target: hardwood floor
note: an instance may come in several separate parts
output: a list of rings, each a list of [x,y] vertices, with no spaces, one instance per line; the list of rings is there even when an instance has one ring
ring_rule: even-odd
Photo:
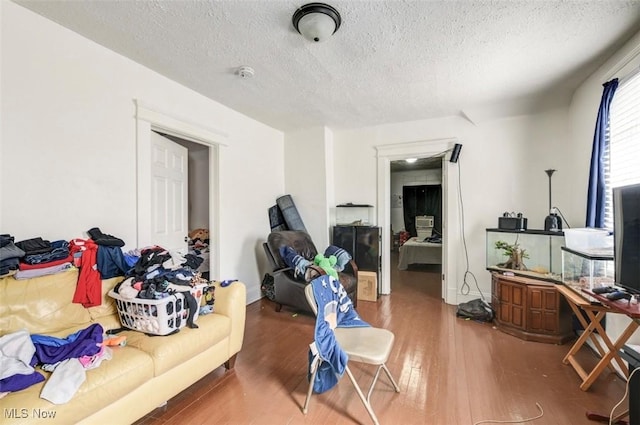
[[[395,347],[387,365],[401,388],[401,393],[395,393],[385,376],[381,376],[371,397],[373,407],[381,424],[474,424],[482,420],[519,421],[540,415],[537,402],[544,411],[543,416],[532,423],[567,425],[595,424],[584,416],[587,410],[607,414],[624,394],[625,382],[612,372],[604,372],[586,393],[579,389],[579,377],[570,366],[561,364],[572,343],[556,345],[523,341],[494,329],[492,325],[455,318],[455,307],[441,301],[440,266],[426,266],[405,271],[392,270],[392,295],[382,297],[376,302],[359,302],[357,309],[362,318],[371,324],[392,330],[396,337]],[[141,420],[136,424],[371,424],[370,419],[346,376],[329,392],[313,395],[307,416],[301,412],[307,389],[307,346],[313,340],[314,318],[285,308],[279,313],[275,313],[273,302],[263,299],[248,306],[245,339],[234,369],[227,373],[221,367]],[[373,377],[373,368],[353,363],[350,367],[361,386],[367,388]],[[588,347],[577,354],[584,367],[593,367],[598,359]]]

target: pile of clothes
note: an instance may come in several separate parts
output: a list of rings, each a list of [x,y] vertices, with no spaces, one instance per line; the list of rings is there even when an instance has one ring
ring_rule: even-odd
[[[59,240],[51,242],[38,237],[25,240],[14,243],[14,237],[8,234],[2,234],[0,238],[0,276],[4,276],[14,274],[16,279],[25,279],[52,274],[72,268],[73,258],[70,252],[69,246],[69,242],[63,240]]]
[[[210,283],[197,270],[204,260],[199,256],[191,254],[182,255],[157,246],[145,248],[124,253],[121,248],[126,244],[122,239],[102,232],[100,228],[94,227],[87,231],[89,239],[76,238],[69,241],[59,240],[51,242],[40,237],[14,242],[14,237],[9,234],[0,234],[0,277],[13,274],[16,279],[28,279],[69,270],[77,266],[80,270],[73,302],[88,308],[101,305],[102,299],[102,280],[123,276],[127,279],[116,287],[122,297],[133,298],[159,299],[177,292],[183,292],[192,312],[197,310],[196,300],[189,292],[193,286]]]
[[[14,237],[9,234],[2,234],[0,237],[0,276],[4,276],[14,274],[18,270],[19,264],[19,259],[25,255],[24,251],[16,246],[14,242]]]
[[[199,327],[194,323],[195,313],[199,311],[198,301],[190,291],[194,286],[209,283],[197,270],[203,260],[197,256],[169,251],[161,247],[156,246],[142,249],[139,258],[135,264],[126,274],[125,280],[115,286],[114,291],[123,298],[129,299],[137,298],[158,300],[177,293],[183,294],[189,313],[186,324],[191,328]]]
[[[40,397],[56,404],[62,404],[70,401],[80,386],[86,379],[86,370],[98,368],[103,360],[108,360],[112,358],[109,339],[104,337],[104,330],[100,324],[93,324],[84,329],[62,338],[36,334],[29,334],[25,329],[0,337],[0,362],[3,366],[0,370],[0,394],[22,390],[40,382],[45,381],[45,377],[34,368],[38,366],[43,370],[52,372],[41,392]]]

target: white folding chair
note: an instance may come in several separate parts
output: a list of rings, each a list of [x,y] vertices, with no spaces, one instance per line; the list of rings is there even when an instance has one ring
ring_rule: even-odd
[[[371,395],[381,370],[384,370],[393,386],[395,392],[401,392],[385,363],[388,359],[394,343],[394,334],[386,329],[371,327],[352,327],[346,328],[336,327],[334,331],[335,338],[340,347],[347,353],[349,362],[353,361],[378,366],[366,398],[347,364],[345,371],[375,425],[379,424],[370,402]],[[310,345],[314,355],[311,367],[312,374],[303,409],[304,414],[308,413],[308,408],[318,368],[323,361],[315,348],[315,342]],[[305,295],[313,312],[317,316],[317,305],[313,291],[312,282],[305,287]]]

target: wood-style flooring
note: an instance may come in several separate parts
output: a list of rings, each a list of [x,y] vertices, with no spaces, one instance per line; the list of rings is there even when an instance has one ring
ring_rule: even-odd
[[[372,404],[381,424],[475,424],[481,421],[521,421],[540,415],[536,402],[543,408],[543,416],[530,423],[568,425],[596,424],[585,417],[587,410],[607,414],[625,393],[625,381],[607,369],[586,393],[579,389],[580,379],[571,366],[561,364],[572,343],[555,345],[524,341],[495,329],[492,325],[455,318],[456,307],[444,303],[441,298],[440,266],[422,266],[399,272],[394,266],[392,273],[392,294],[373,302],[360,301],[357,309],[361,317],[372,325],[387,328],[396,333],[395,346],[387,365],[401,388],[401,393],[395,393],[383,373],[371,397]],[[306,417],[301,411],[307,389],[308,345],[313,339],[314,317],[285,308],[276,314],[273,302],[263,299],[248,306],[244,344],[232,371],[226,372],[222,366],[136,423],[140,424],[371,424],[370,419],[346,376],[330,391],[313,397]],[[373,368],[352,362],[351,369],[363,388],[367,388],[373,377]],[[598,358],[585,346],[578,354],[579,361],[588,369],[596,364]]]

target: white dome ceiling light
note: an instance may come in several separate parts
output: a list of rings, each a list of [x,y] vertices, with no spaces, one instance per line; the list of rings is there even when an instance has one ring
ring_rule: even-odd
[[[338,30],[341,24],[341,17],[338,11],[331,6],[323,3],[309,3],[299,8],[294,14],[292,18],[292,22],[295,29],[308,40],[315,42],[325,41]]]

